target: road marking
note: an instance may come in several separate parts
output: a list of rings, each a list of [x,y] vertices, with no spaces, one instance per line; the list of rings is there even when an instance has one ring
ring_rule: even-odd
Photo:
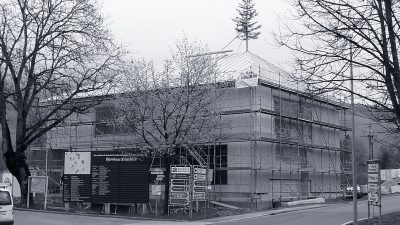
[[[343,225],[349,225],[353,223],[353,220],[342,224]],[[358,219],[358,221],[367,220],[368,218],[367,216],[366,218],[362,218]]]

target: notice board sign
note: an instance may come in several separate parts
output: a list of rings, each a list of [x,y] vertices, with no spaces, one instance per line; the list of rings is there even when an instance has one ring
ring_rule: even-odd
[[[47,194],[48,177],[46,176],[30,176],[29,179],[29,185],[28,183],[29,189],[29,193],[40,193]]]
[[[109,152],[92,152],[92,158],[91,175],[92,183],[91,196],[92,202],[99,203],[147,203],[149,200],[149,164],[148,160],[125,152],[107,151]]]
[[[133,153],[116,151],[98,151],[94,152],[65,152],[64,175],[64,201],[82,201],[96,203],[147,203],[149,200],[149,162],[147,158],[137,156]]]

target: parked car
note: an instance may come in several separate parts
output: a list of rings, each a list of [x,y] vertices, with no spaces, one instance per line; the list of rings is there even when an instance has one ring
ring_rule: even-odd
[[[353,194],[353,187],[351,186],[347,187],[346,186],[345,190],[342,190],[343,194],[343,197],[346,198],[352,198]],[[362,194],[361,189],[359,185],[357,185],[357,198],[361,198],[363,196],[363,192]]]
[[[11,194],[9,190],[5,188],[0,188],[0,225],[12,225],[14,224],[13,211],[13,198],[12,200]]]

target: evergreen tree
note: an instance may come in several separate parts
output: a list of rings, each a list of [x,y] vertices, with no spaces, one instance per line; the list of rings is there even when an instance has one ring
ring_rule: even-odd
[[[258,14],[254,7],[254,5],[253,0],[242,0],[242,3],[239,4],[239,9],[238,7],[237,11],[239,14],[239,16],[232,20],[236,23],[236,28],[235,28],[238,33],[238,38],[246,41],[246,51],[248,51],[248,40],[253,39],[257,39],[260,34],[261,33],[257,30],[262,27],[256,23],[258,23],[257,21],[253,22],[253,20]]]

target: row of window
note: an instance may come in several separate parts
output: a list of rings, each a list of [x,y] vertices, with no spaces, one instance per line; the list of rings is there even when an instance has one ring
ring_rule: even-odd
[[[291,119],[275,117],[275,132],[278,136],[286,138],[298,138],[303,140],[309,143],[312,139],[313,134],[312,125],[311,123],[304,122],[292,120]]]
[[[284,162],[299,163],[301,167],[306,167],[308,163],[307,162],[307,158],[308,152],[307,148],[303,147],[298,148],[298,147],[294,145],[282,144],[277,144],[276,147],[276,157],[278,161],[281,160]]]
[[[295,101],[287,99],[283,99],[279,97],[274,97],[274,111],[281,114],[281,115],[296,118],[300,118],[308,120],[312,120],[312,106],[301,101]]]

